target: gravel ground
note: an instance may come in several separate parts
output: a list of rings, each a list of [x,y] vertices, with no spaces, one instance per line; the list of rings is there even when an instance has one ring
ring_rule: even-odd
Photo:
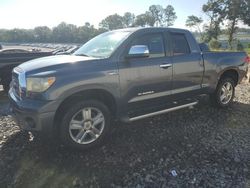
[[[250,88],[250,84],[242,84],[237,87],[236,95],[233,105],[227,109],[217,109],[210,106],[206,97],[193,110],[185,109],[126,125],[122,124],[102,147],[86,152],[72,151],[61,146],[49,142],[39,137],[35,137],[20,130],[9,116],[0,115],[0,187],[21,187],[25,188],[32,187],[102,187],[201,187],[250,187]],[[7,114],[7,108],[6,97],[0,97],[1,114]]]

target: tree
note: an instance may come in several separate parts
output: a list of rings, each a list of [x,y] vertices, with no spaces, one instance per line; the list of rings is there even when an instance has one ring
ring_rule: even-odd
[[[209,41],[209,47],[212,49],[219,49],[221,47],[221,43],[217,40],[213,38],[213,39]]]
[[[243,15],[244,9],[244,4],[242,2],[244,1],[236,0],[225,0],[225,11],[224,9],[225,18],[229,20],[228,27],[228,35],[229,33],[228,42],[230,47],[232,50],[232,46],[233,36],[237,29],[237,25],[239,20],[240,20],[242,13]]]
[[[147,13],[148,19],[149,17],[150,18],[150,22],[149,19],[148,20],[150,25],[153,26],[162,26],[164,21],[163,19],[164,17],[164,10],[162,6],[160,5],[152,5],[149,7],[149,11]]]
[[[237,41],[237,47],[236,47],[238,51],[244,51],[244,47],[242,43],[238,40]]]
[[[124,28],[123,21],[123,17],[117,14],[112,14],[114,15],[111,15],[107,17],[103,20],[100,22],[99,26],[102,28],[109,30],[119,29]]]
[[[165,9],[160,5],[152,5],[148,8],[150,9],[143,14],[136,16],[135,21],[135,26],[164,26],[164,25],[168,26],[172,26],[174,22],[177,18],[176,14],[173,7],[170,5],[168,5]]]
[[[147,25],[147,23],[146,14],[141,14],[136,16],[134,26],[139,26],[143,27]]]
[[[123,17],[123,23],[124,27],[130,27],[134,25],[135,19],[135,15],[133,13],[127,12],[126,12]]]
[[[216,35],[214,37],[216,40],[220,30],[220,23],[223,23],[224,19],[228,21],[227,27],[228,29],[228,42],[231,49],[232,47],[233,36],[236,31],[237,31],[237,27],[238,21],[242,19],[244,15],[248,14],[248,16],[250,12],[246,13],[248,9],[246,5],[249,0],[208,0],[207,4],[203,5],[203,11],[209,16],[211,20],[210,25],[208,28],[208,30]],[[214,36],[210,36],[210,40],[212,37]]]
[[[200,26],[201,25],[203,21],[201,17],[196,17],[198,16],[191,15],[190,17],[189,15],[186,21],[186,25],[185,23],[186,26],[191,28],[193,27],[198,30],[200,36],[200,40],[203,40],[203,36],[201,31]]]
[[[176,13],[174,10],[174,7],[172,5],[168,5],[166,8],[165,10],[164,8],[164,22],[165,22],[167,27],[172,26],[177,18]]]
[[[84,43],[86,42],[98,34],[98,30],[94,28],[95,27],[88,22],[86,22],[84,26],[81,26],[77,28],[77,33],[74,40],[76,40],[73,42]]]
[[[36,41],[39,42],[49,42],[51,39],[52,32],[50,28],[46,26],[41,26],[34,28],[34,36]]]
[[[199,31],[200,34],[201,32],[200,26],[203,21],[201,17],[196,17],[198,16],[191,15],[190,17],[189,15],[186,21],[186,25],[185,23],[186,26],[191,28],[194,27]]]
[[[54,41],[52,42],[64,42],[62,43],[67,42],[65,43],[70,42],[74,42],[75,36],[77,32],[77,28],[76,26],[72,24],[68,24],[64,22],[61,23],[57,26],[53,28],[52,35]]]
[[[241,16],[241,18],[244,23],[245,24],[249,26],[250,26],[250,13],[249,15],[250,11],[250,0],[243,0],[242,5],[244,8],[242,11]]]
[[[208,42],[213,38],[217,40],[220,33],[220,22],[221,24],[224,17],[224,11],[225,7],[224,0],[208,0],[208,2],[207,3],[203,5],[202,9],[205,14],[209,17],[210,21],[208,25],[205,25],[205,34],[204,41],[207,42]]]
[[[155,22],[155,20],[151,13],[148,11],[147,11],[143,14],[139,14],[141,15],[136,16],[134,26],[143,26],[141,27],[148,26],[154,26]]]

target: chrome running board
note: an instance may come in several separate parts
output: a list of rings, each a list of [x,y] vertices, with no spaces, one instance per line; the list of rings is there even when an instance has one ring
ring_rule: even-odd
[[[157,115],[158,115],[169,112],[177,110],[184,108],[191,107],[191,108],[199,102],[197,101],[195,102],[194,102],[178,106],[171,108],[166,109],[159,111],[147,114],[142,115],[135,117],[129,119],[129,121],[134,121],[150,117]]]

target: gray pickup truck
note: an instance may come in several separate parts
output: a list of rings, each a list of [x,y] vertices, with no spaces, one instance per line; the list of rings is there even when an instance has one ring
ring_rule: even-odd
[[[9,93],[13,115],[21,128],[30,131],[40,131],[52,136],[54,140],[58,139],[66,145],[81,149],[86,149],[102,143],[112,130],[117,121],[130,122],[175,110],[194,106],[198,101],[200,95],[206,94],[211,96],[212,103],[220,107],[227,107],[233,100],[235,87],[242,79],[246,75],[249,58],[245,52],[203,52],[190,32],[186,30],[169,28],[130,28],[107,32],[96,37],[85,44],[72,55],[52,56],[33,60],[20,65],[13,70],[11,87]]]

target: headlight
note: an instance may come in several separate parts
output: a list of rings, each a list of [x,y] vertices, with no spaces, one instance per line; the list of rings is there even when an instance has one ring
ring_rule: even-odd
[[[26,83],[27,81],[27,91],[30,92],[43,92],[47,90],[55,81],[55,77],[50,77],[38,78],[32,77],[34,78],[27,78]]]

